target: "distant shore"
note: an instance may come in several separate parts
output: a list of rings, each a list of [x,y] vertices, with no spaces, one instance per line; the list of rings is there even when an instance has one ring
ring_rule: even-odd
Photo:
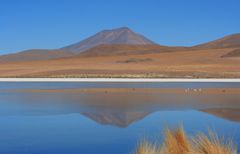
[[[162,83],[167,82],[240,82],[240,79],[188,79],[174,78],[176,79],[168,78],[161,79],[153,78],[0,78],[0,82],[164,82]]]

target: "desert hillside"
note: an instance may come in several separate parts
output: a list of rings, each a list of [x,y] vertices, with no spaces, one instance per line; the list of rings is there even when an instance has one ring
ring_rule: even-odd
[[[240,42],[240,34],[231,35],[217,40],[191,47],[171,47],[157,44],[143,36],[130,30],[129,28],[124,27],[122,28],[102,31],[78,43],[54,50],[29,50],[13,54],[0,56],[0,77],[126,77],[137,78],[141,77],[156,78],[240,78],[240,58],[239,54]]]
[[[73,53],[68,52],[61,50],[53,50],[35,49],[31,49],[33,50],[28,50],[20,52],[13,54],[9,54],[1,56],[0,57],[0,63],[14,62],[29,61],[46,60],[50,59],[54,59],[58,58],[65,57],[73,56]]]
[[[205,43],[198,45],[194,46],[194,48],[199,49],[205,49],[222,48],[236,48],[240,47],[240,34],[231,34],[233,35],[229,35],[219,39]]]
[[[125,55],[116,55],[89,57],[82,56],[69,58],[64,58],[51,60],[16,62],[0,64],[0,77],[144,77],[183,78],[240,78],[240,57],[221,57],[232,51],[235,49],[229,48],[223,49],[214,49],[186,51],[141,54]]]

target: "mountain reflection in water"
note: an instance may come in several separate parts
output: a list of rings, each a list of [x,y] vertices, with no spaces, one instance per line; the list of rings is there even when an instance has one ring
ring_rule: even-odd
[[[100,88],[94,89],[88,88],[90,89],[73,89],[51,90],[22,90],[2,91],[0,96],[2,100],[9,100],[6,102],[2,102],[0,112],[1,114],[10,115],[12,114],[17,115],[40,115],[63,114],[78,113],[91,119],[100,124],[107,125],[112,125],[118,127],[127,127],[131,124],[140,120],[152,113],[159,111],[184,110],[195,110],[199,111],[232,121],[239,122],[240,120],[240,96],[238,90],[229,90],[229,93],[219,89],[215,89],[205,92],[204,91],[188,92],[184,89],[150,89],[116,88]]]

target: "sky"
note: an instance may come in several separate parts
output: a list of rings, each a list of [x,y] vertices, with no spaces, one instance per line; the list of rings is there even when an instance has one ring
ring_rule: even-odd
[[[140,33],[155,42],[162,45],[177,46],[190,46],[220,38],[226,35],[236,33],[240,33],[240,13],[239,8],[240,4],[240,0],[117,0],[27,0],[0,0],[0,54],[12,53],[28,49],[51,49],[60,48],[67,45],[78,42],[104,29],[112,29],[120,27],[129,27],[134,31]]]

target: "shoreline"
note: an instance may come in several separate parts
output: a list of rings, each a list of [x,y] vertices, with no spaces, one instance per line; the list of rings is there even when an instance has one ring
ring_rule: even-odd
[[[119,93],[132,94],[149,94],[147,93],[156,94],[179,94],[196,95],[215,94],[240,94],[240,88],[156,88],[107,88],[80,88],[74,89],[76,88],[72,89],[20,89],[4,90],[0,90],[0,92],[17,92],[36,93],[77,93],[88,94],[93,93],[97,94],[98,93],[107,94],[116,93],[121,94]]]
[[[161,79],[153,78],[0,78],[0,82],[152,82],[161,83],[168,82],[172,83],[177,82],[240,82],[240,78],[238,79],[190,79],[174,78],[176,79],[168,78]]]

